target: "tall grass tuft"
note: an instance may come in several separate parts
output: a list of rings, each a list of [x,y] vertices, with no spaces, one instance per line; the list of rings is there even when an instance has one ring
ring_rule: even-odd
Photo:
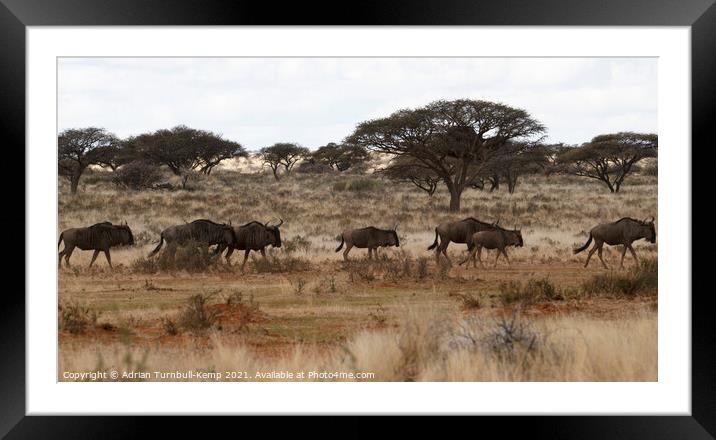
[[[612,295],[632,297],[639,295],[656,295],[658,284],[658,264],[656,259],[645,259],[640,262],[638,266],[633,267],[626,272],[611,272],[594,276],[582,284],[582,291],[588,295]]]

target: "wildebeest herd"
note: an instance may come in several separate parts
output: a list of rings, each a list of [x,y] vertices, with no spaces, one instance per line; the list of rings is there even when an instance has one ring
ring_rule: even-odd
[[[173,254],[177,247],[193,242],[206,247],[216,246],[211,255],[218,256],[226,250],[225,260],[230,264],[230,258],[234,250],[244,250],[244,257],[241,268],[242,272],[251,251],[258,251],[266,258],[265,249],[269,246],[281,248],[280,226],[284,223],[282,219],[276,225],[254,221],[238,226],[217,223],[207,219],[199,219],[188,223],[168,227],[161,232],[158,244],[148,257],[156,255],[166,241],[168,251]],[[497,250],[495,267],[501,254],[510,263],[506,250],[508,246],[521,247],[525,245],[519,228],[507,229],[499,226],[499,221],[488,223],[470,217],[462,220],[442,223],[435,228],[435,240],[427,249],[435,249],[435,259],[439,264],[440,254],[451,264],[446,251],[451,242],[467,245],[468,257],[459,264],[467,263],[472,258],[474,268],[478,260],[482,266],[481,256],[483,248]],[[102,222],[88,227],[67,229],[60,234],[58,246],[64,241],[66,246],[59,254],[58,268],[64,256],[67,267],[71,266],[69,260],[75,248],[94,251],[89,267],[94,263],[100,251],[104,253],[111,268],[110,247],[135,245],[131,228],[125,223],[118,225],[107,222]],[[625,217],[614,222],[597,225],[590,230],[588,242],[581,247],[572,251],[576,254],[583,251],[594,241],[584,266],[586,267],[596,250],[603,266],[608,268],[602,257],[602,248],[605,243],[611,246],[622,245],[621,268],[628,248],[637,263],[638,259],[632,244],[635,240],[644,239],[651,243],[657,242],[653,217],[642,220]],[[341,241],[335,252],[339,252],[345,244],[343,258],[348,261],[348,254],[352,248],[367,249],[370,260],[380,247],[400,247],[396,226],[391,229],[381,229],[371,226],[363,228],[343,231],[339,237]]]

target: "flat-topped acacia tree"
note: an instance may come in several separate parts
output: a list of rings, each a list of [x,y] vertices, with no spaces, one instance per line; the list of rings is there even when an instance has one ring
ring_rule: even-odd
[[[58,135],[58,173],[69,180],[72,194],[76,194],[81,176],[90,165],[99,165],[107,162],[113,154],[119,141],[115,135],[102,128],[92,127],[74,129],[66,129]]]
[[[636,164],[646,158],[657,158],[658,146],[658,135],[646,133],[620,132],[619,133],[599,135],[595,137],[589,142],[578,147],[562,148],[560,153],[557,157],[557,171],[567,174],[594,179],[602,182],[607,186],[611,193],[618,193],[626,177],[636,169]]]
[[[275,179],[279,181],[278,171],[281,166],[284,168],[285,174],[289,174],[297,162],[310,154],[310,151],[306,148],[294,143],[287,143],[277,143],[261,149],[259,155],[264,165],[267,165],[272,171]]]
[[[364,146],[374,151],[393,155],[398,158],[406,155],[437,175],[446,186],[450,195],[449,211],[458,212],[463,191],[475,183],[484,173],[486,166],[501,155],[514,153],[513,148],[506,148],[509,141],[518,140],[527,141],[546,132],[545,127],[524,110],[489,101],[462,99],[450,101],[439,100],[420,108],[399,110],[389,116],[360,123],[353,134],[347,138],[346,142]]]
[[[213,168],[225,160],[240,157],[247,157],[246,151],[239,143],[228,140],[219,135],[209,131],[195,129],[182,125],[168,129],[162,129],[128,138],[124,143],[122,155],[126,157],[166,166],[177,176],[185,176],[189,170],[196,170],[205,174],[210,174]]]

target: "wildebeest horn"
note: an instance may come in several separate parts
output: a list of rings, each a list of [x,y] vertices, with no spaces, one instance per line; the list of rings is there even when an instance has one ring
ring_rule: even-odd
[[[399,224],[397,223],[396,223],[393,229],[393,230],[397,230],[397,228]]]
[[[265,227],[269,227],[268,226],[270,222],[270,220],[268,221],[264,224]]]
[[[492,224],[494,225],[498,225],[500,220],[500,218],[499,218]]]
[[[278,219],[280,220],[279,224],[276,225],[276,227],[280,227],[283,223],[284,221],[280,218]]]

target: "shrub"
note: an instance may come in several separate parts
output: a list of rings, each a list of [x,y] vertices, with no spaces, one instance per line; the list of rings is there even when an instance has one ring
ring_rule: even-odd
[[[301,258],[288,255],[281,258],[275,255],[271,255],[266,258],[267,259],[252,257],[251,264],[254,271],[258,273],[279,273],[303,271],[309,270],[311,266],[308,260]]]
[[[135,190],[151,188],[162,179],[162,173],[156,165],[141,161],[135,161],[122,166],[113,173],[112,181],[118,186]]]
[[[163,318],[162,321],[162,325],[163,327],[165,332],[169,335],[176,335],[179,333],[179,329],[174,320],[173,320],[169,318]]]
[[[282,245],[283,250],[288,253],[292,253],[298,251],[308,252],[311,247],[311,242],[306,238],[300,235],[298,235],[290,239],[283,240]]]
[[[495,354],[500,360],[511,362],[521,359],[525,360],[527,356],[535,354],[538,347],[538,343],[541,337],[539,333],[535,330],[527,323],[520,320],[517,314],[513,314],[509,320],[503,317],[495,323],[494,327],[485,334],[483,341],[494,355]]]
[[[547,277],[538,279],[530,279],[525,283],[521,283],[516,281],[504,282],[500,284],[499,291],[499,296],[504,306],[518,302],[529,304],[542,301],[546,301],[559,300],[563,299],[563,295]]]
[[[186,305],[179,315],[179,325],[184,328],[190,330],[201,330],[206,329],[212,326],[218,317],[219,311],[209,311],[206,306],[208,301],[215,293],[211,293],[206,295],[198,294],[194,295],[189,298]]]
[[[462,310],[478,309],[482,306],[481,301],[476,297],[471,294],[454,293],[450,293],[449,296],[454,297],[460,300],[462,304]]]
[[[364,260],[353,260],[343,263],[348,272],[348,278],[351,283],[360,282],[370,282],[376,279],[375,267],[371,263],[370,261]]]
[[[143,273],[155,273],[159,271],[184,270],[191,272],[200,272],[205,271],[217,262],[222,261],[216,256],[211,254],[207,246],[199,242],[191,241],[182,246],[177,246],[171,249],[171,246],[165,244],[166,248],[161,251],[158,255],[152,258],[145,258],[141,257],[131,262],[131,269],[136,272]],[[222,267],[228,271],[227,267],[219,265],[215,267]]]
[[[586,294],[590,295],[607,294],[629,296],[635,296],[641,294],[656,294],[658,287],[658,265],[656,259],[641,260],[638,266],[632,268],[627,272],[623,273],[613,272],[596,275],[591,278],[582,284],[582,291]]]
[[[87,306],[84,306],[77,303],[68,302],[70,303],[59,304],[59,329],[74,334],[84,333],[87,327],[93,327],[97,324],[98,313]]]
[[[291,283],[295,295],[300,296],[304,293],[304,290],[306,286],[306,282],[303,278],[299,278],[296,282],[295,285],[292,281]]]
[[[377,189],[381,187],[381,183],[374,179],[360,178],[349,181],[344,181],[344,180],[334,183],[332,189],[338,192],[344,191],[363,192],[371,191]]]
[[[331,166],[325,164],[308,161],[304,161],[296,166],[296,172],[300,174],[329,174],[335,172]]]

